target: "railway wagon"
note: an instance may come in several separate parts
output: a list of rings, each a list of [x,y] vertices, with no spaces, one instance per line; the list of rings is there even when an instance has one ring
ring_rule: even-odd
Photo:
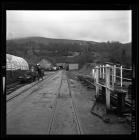
[[[15,55],[6,54],[6,84],[9,84],[16,81],[18,77],[24,74],[28,71],[29,71],[29,66],[26,60],[20,57],[14,56]]]

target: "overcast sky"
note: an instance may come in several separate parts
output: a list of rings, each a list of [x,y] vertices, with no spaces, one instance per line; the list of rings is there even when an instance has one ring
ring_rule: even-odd
[[[95,10],[79,11],[51,11],[43,10],[45,11],[19,10],[8,10],[6,11],[7,33],[7,39],[24,37],[33,36],[38,36],[50,38],[67,39],[83,40],[94,41],[118,41],[124,43],[131,42],[131,11],[129,10],[106,11]]]

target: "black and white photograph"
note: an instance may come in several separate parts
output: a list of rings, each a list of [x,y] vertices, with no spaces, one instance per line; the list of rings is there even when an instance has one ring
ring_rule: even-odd
[[[135,131],[135,117],[133,113],[135,110],[135,93],[133,93],[133,85],[132,80],[135,75],[133,75],[132,48],[132,9],[120,10],[35,10],[13,10],[5,10],[6,21],[5,25],[6,31],[5,36],[6,40],[5,65],[5,76],[2,77],[3,83],[3,93],[5,94],[6,114],[5,122],[6,120],[6,135],[132,135]]]

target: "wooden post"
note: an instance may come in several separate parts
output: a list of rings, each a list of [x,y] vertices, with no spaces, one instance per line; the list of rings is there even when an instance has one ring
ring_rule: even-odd
[[[106,88],[107,86],[106,91],[106,107],[107,111],[110,110],[110,90],[107,88],[110,88],[110,65],[107,64],[106,67]]]
[[[99,79],[99,67],[97,65],[95,71],[95,76],[96,88],[96,97],[98,97],[99,93],[99,85],[98,87]]]
[[[114,90],[114,66],[110,67],[112,68],[112,87]]]
[[[3,94],[5,90],[5,77],[3,77]]]
[[[95,72],[93,68],[92,70],[92,76],[94,80],[95,76],[94,78],[94,72]]]
[[[114,78],[114,83],[116,83],[116,65],[114,65],[114,70],[113,68],[114,72],[113,70]]]
[[[101,64],[100,67],[100,78],[102,78],[101,73],[102,75],[101,70]]]
[[[120,75],[121,81],[120,79],[121,83],[120,81],[121,85],[122,88],[122,65],[120,68]]]
[[[103,66],[103,76],[102,74],[104,80],[105,77],[104,72],[104,64]]]

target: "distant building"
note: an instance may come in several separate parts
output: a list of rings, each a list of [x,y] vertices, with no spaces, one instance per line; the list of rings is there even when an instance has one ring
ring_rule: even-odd
[[[69,70],[78,70],[79,69],[79,65],[77,63],[75,64],[74,62],[73,64],[69,64]]]
[[[66,63],[56,63],[57,66],[60,66],[65,67]]]

